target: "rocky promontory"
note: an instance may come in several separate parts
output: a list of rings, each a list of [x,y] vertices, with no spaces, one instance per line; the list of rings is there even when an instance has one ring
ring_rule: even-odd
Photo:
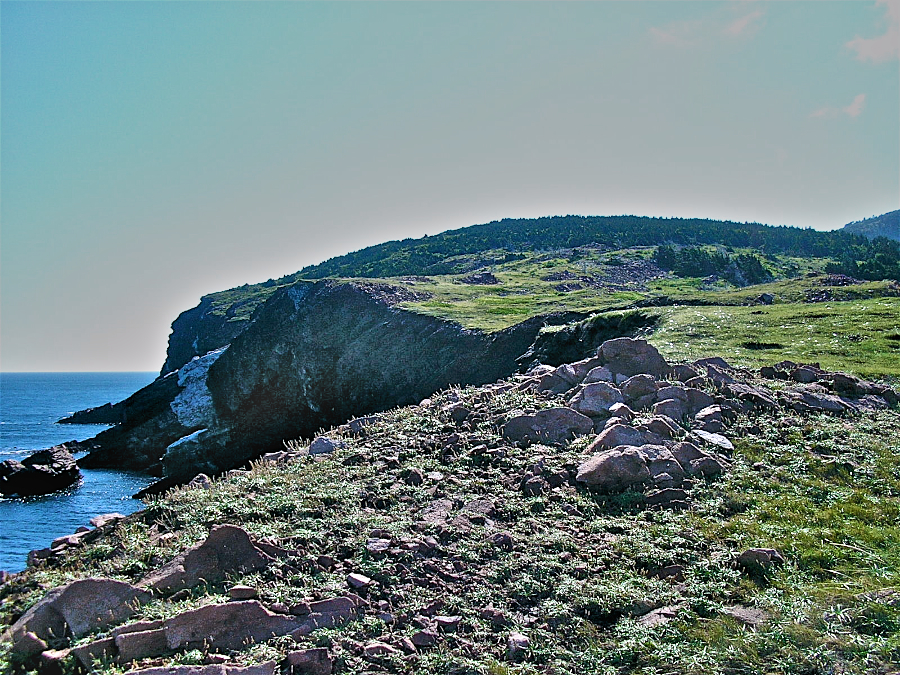
[[[531,347],[542,326],[579,316],[536,317],[493,334],[464,328],[458,324],[401,309],[396,304],[406,298],[395,288],[384,284],[302,281],[274,290],[249,319],[226,328],[209,317],[207,303],[181,315],[174,324],[169,353],[162,376],[130,398],[111,407],[119,417],[119,424],[88,441],[93,450],[79,462],[82,466],[141,470],[176,481],[188,480],[198,473],[216,474],[280,447],[285,439],[311,437],[317,431],[360,416],[416,402],[451,384],[484,384],[517,371],[517,359]]]

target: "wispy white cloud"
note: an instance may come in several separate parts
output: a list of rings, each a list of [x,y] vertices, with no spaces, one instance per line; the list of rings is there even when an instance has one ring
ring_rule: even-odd
[[[884,6],[886,11],[885,16],[887,27],[885,34],[872,38],[864,38],[858,35],[844,45],[856,53],[856,58],[861,61],[870,61],[874,63],[884,62],[896,58],[900,58],[900,0],[877,0],[875,4]]]
[[[850,104],[842,109],[843,113],[851,117],[857,117],[862,113],[866,99],[866,94],[858,94]]]
[[[734,18],[734,9],[729,12],[718,11],[705,17],[691,20],[674,21],[664,25],[651,27],[649,33],[657,44],[674,47],[696,47],[724,40],[749,37],[758,30],[760,21],[765,15],[764,10],[758,9]],[[746,10],[746,6],[740,9]]]
[[[754,32],[758,25],[757,21],[763,17],[764,13],[762,10],[755,10],[733,21],[726,26],[723,31],[727,35],[737,37]]]
[[[693,46],[699,43],[704,22],[698,20],[693,21],[679,21],[673,22],[662,27],[652,27],[649,29],[651,34],[657,43],[670,46],[683,47]]]
[[[839,108],[827,106],[818,109],[810,113],[809,117],[814,118],[833,118],[841,116],[847,116],[853,118],[858,117],[863,111],[866,100],[866,94],[862,93],[854,97],[853,101],[849,105]]]

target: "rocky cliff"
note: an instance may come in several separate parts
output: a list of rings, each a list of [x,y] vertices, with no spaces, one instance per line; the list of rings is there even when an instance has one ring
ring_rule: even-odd
[[[193,358],[226,346],[252,323],[255,313],[276,289],[274,284],[266,283],[203,296],[196,307],[181,313],[173,323],[167,351],[167,357],[160,374],[166,375],[179,369]]]
[[[358,416],[416,402],[452,384],[484,384],[517,371],[516,358],[528,350],[547,318],[534,318],[495,334],[465,329],[457,324],[404,310],[395,305],[404,299],[395,288],[385,285],[321,281],[299,282],[275,290],[232,337],[230,328],[212,319],[204,303],[175,320],[164,375],[120,405],[123,422],[90,440],[93,450],[80,462],[81,466],[138,469],[184,481],[201,472],[216,473],[238,465],[266,451],[281,449],[283,439],[310,437],[319,430]],[[554,317],[557,322],[574,317]]]

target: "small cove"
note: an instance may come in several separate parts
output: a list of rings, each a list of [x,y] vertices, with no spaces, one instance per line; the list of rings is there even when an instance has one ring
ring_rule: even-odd
[[[59,425],[55,421],[78,410],[121,400],[152,381],[157,374],[150,372],[124,373],[0,373],[0,460],[25,458],[34,451],[72,440],[86,440],[108,427],[102,425]],[[83,480],[65,491],[41,497],[19,498],[0,498],[0,569],[15,573],[25,568],[27,551],[48,546],[54,538],[73,533],[79,526],[88,525],[91,517],[108,512],[130,513],[142,508],[143,503],[130,496],[152,481],[151,477],[108,470],[82,470]]]

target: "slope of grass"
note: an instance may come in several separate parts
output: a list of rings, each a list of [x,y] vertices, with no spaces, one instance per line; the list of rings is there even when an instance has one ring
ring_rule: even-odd
[[[716,352],[735,364],[754,367],[783,360],[809,363],[818,362],[823,368],[853,372],[866,376],[900,378],[900,297],[882,297],[869,300],[804,304],[794,303],[752,307],[748,306],[674,307],[659,309],[661,321],[651,340],[666,355],[681,358],[695,358]]]
[[[673,512],[645,511],[634,492],[606,498],[567,483],[541,496],[526,496],[519,488],[520,477],[539,460],[548,473],[578,464],[589,438],[563,448],[536,445],[526,450],[505,444],[496,426],[516,411],[546,407],[555,402],[521,393],[469,389],[438,394],[431,405],[389,411],[363,438],[342,436],[347,447],[328,457],[284,465],[257,464],[247,474],[214,481],[210,489],[178,488],[102,540],[75,552],[53,568],[30,569],[0,589],[4,624],[53,586],[85,575],[105,575],[135,581],[205,535],[212,524],[239,523],[257,537],[269,537],[298,552],[290,564],[196,588],[187,598],[158,600],[140,609],[139,619],[163,618],[206,603],[225,602],[227,585],[239,581],[259,588],[263,602],[293,602],[345,593],[347,572],[360,572],[378,581],[367,595],[373,606],[362,621],[313,633],[299,644],[284,636],[228,656],[234,663],[258,663],[305,646],[329,646],[342,673],[621,673],[707,675],[746,673],[889,673],[900,655],[900,487],[900,414],[891,410],[859,418],[806,417],[790,414],[740,419],[729,434],[737,444],[727,476],[691,488],[692,511]],[[438,647],[415,654],[366,658],[359,648],[372,640],[395,642],[419,629],[410,620],[428,604],[442,601],[441,614],[461,616],[460,632],[441,634]],[[471,529],[419,524],[424,508],[441,497],[453,501],[451,520],[475,499],[489,499],[494,504],[493,525],[473,523]],[[779,547],[788,562],[763,577],[749,577],[732,563],[736,552],[753,546]],[[382,557],[368,553],[365,543],[373,530],[385,530],[397,544],[435,536],[436,547],[425,555],[399,551]],[[532,646],[520,662],[507,661],[504,641],[512,629],[528,634]],[[650,607],[673,606],[674,620],[653,627],[640,620]],[[460,428],[451,422],[447,406],[458,401],[474,411],[471,426]],[[762,612],[758,627],[746,626],[728,613],[736,606]],[[151,661],[155,665],[203,662],[202,652],[186,652]],[[672,564],[683,567],[683,579],[658,579],[653,571]],[[339,568],[329,570],[304,563],[324,554],[339,560]],[[489,535],[502,530],[512,537],[511,551],[492,544]],[[412,466],[429,474],[420,487],[404,481]],[[495,626],[481,612],[488,607],[501,611],[507,625]],[[395,623],[378,619],[375,602],[384,601]],[[96,672],[111,673],[126,669],[105,665]],[[443,450],[452,434],[458,435],[451,452]]]

